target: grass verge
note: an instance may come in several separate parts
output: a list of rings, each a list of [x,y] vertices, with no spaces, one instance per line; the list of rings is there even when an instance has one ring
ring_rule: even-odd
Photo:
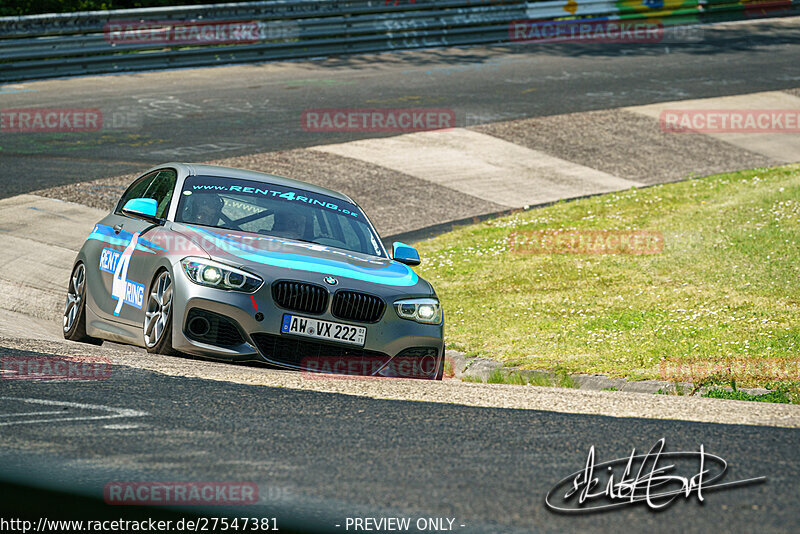
[[[709,384],[734,382],[743,387],[760,387],[770,380],[797,380],[800,338],[800,164],[749,170],[564,202],[461,228],[418,244],[424,260],[418,272],[434,284],[446,310],[448,348],[527,369],[562,369],[569,373],[587,373],[634,379],[659,379]],[[663,234],[664,250],[654,254],[523,254],[510,251],[509,236],[525,231],[646,230]]]
[[[715,388],[710,390],[701,396],[703,397],[723,399],[738,400],[752,401],[774,403],[791,403],[792,399],[784,392],[774,391],[764,394],[752,394],[738,390],[733,391]]]

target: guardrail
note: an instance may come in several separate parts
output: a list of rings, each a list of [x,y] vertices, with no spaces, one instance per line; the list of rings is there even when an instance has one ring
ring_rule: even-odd
[[[515,21],[564,21],[575,20],[612,21],[655,20],[664,25],[688,24],[800,13],[800,0],[562,0],[537,2],[508,0],[357,0],[342,1],[274,0],[257,2],[39,15],[19,17],[0,17],[0,82],[78,75],[277,60],[428,47],[505,43],[514,40],[509,27]]]

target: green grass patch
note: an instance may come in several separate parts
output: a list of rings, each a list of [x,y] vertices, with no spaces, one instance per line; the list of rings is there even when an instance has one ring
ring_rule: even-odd
[[[454,376],[454,371],[451,360],[447,359],[445,360],[443,376],[450,377]]]
[[[483,381],[480,377],[471,375],[463,375],[461,379],[462,382],[475,383],[483,383]]]
[[[502,369],[495,369],[487,378],[486,383],[495,384],[529,385],[533,386],[548,387],[575,388],[577,387],[567,372],[557,369],[552,373],[543,374],[537,373],[523,373],[515,371],[508,372]],[[483,383],[482,379],[478,377],[469,375],[462,376],[462,381],[467,382],[473,382]]]
[[[578,386],[573,381],[569,372],[560,366],[556,366],[553,370],[555,376],[529,375],[529,384],[531,385],[551,387],[570,388],[577,388]]]
[[[711,389],[701,396],[703,397],[723,399],[751,401],[774,403],[792,403],[791,397],[785,393],[780,391],[774,391],[764,394],[752,394],[737,390],[732,391],[724,389]]]
[[[487,383],[509,384],[518,385],[526,385],[528,382],[526,377],[516,372],[506,373],[499,369],[495,369],[490,375],[487,380]]]
[[[446,311],[446,347],[522,368],[559,369],[567,373],[587,373],[634,379],[661,379],[681,381],[732,380],[742,387],[763,386],[766,381],[797,378],[800,341],[800,164],[767,169],[755,169],[565,202],[464,227],[418,244],[424,262],[417,271],[434,284]],[[644,230],[658,232],[664,237],[664,250],[655,254],[521,254],[509,250],[509,235],[530,230]]]

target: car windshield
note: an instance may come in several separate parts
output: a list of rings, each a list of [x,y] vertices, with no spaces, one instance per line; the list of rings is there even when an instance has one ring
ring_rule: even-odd
[[[330,196],[283,185],[233,178],[205,176],[190,176],[185,181],[175,221],[231,230],[249,232],[314,243],[360,253],[385,257],[377,236],[359,207],[349,202]]]

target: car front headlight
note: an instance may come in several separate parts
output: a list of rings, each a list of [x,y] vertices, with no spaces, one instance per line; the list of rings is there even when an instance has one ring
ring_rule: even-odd
[[[394,302],[394,307],[398,316],[401,318],[415,321],[420,323],[429,324],[439,324],[442,319],[442,309],[438,300],[434,298],[420,298],[416,299],[407,299]]]
[[[231,290],[251,293],[257,290],[264,282],[260,277],[225,264],[211,260],[197,257],[188,257],[181,260],[181,265],[188,278],[196,284],[225,290]]]

